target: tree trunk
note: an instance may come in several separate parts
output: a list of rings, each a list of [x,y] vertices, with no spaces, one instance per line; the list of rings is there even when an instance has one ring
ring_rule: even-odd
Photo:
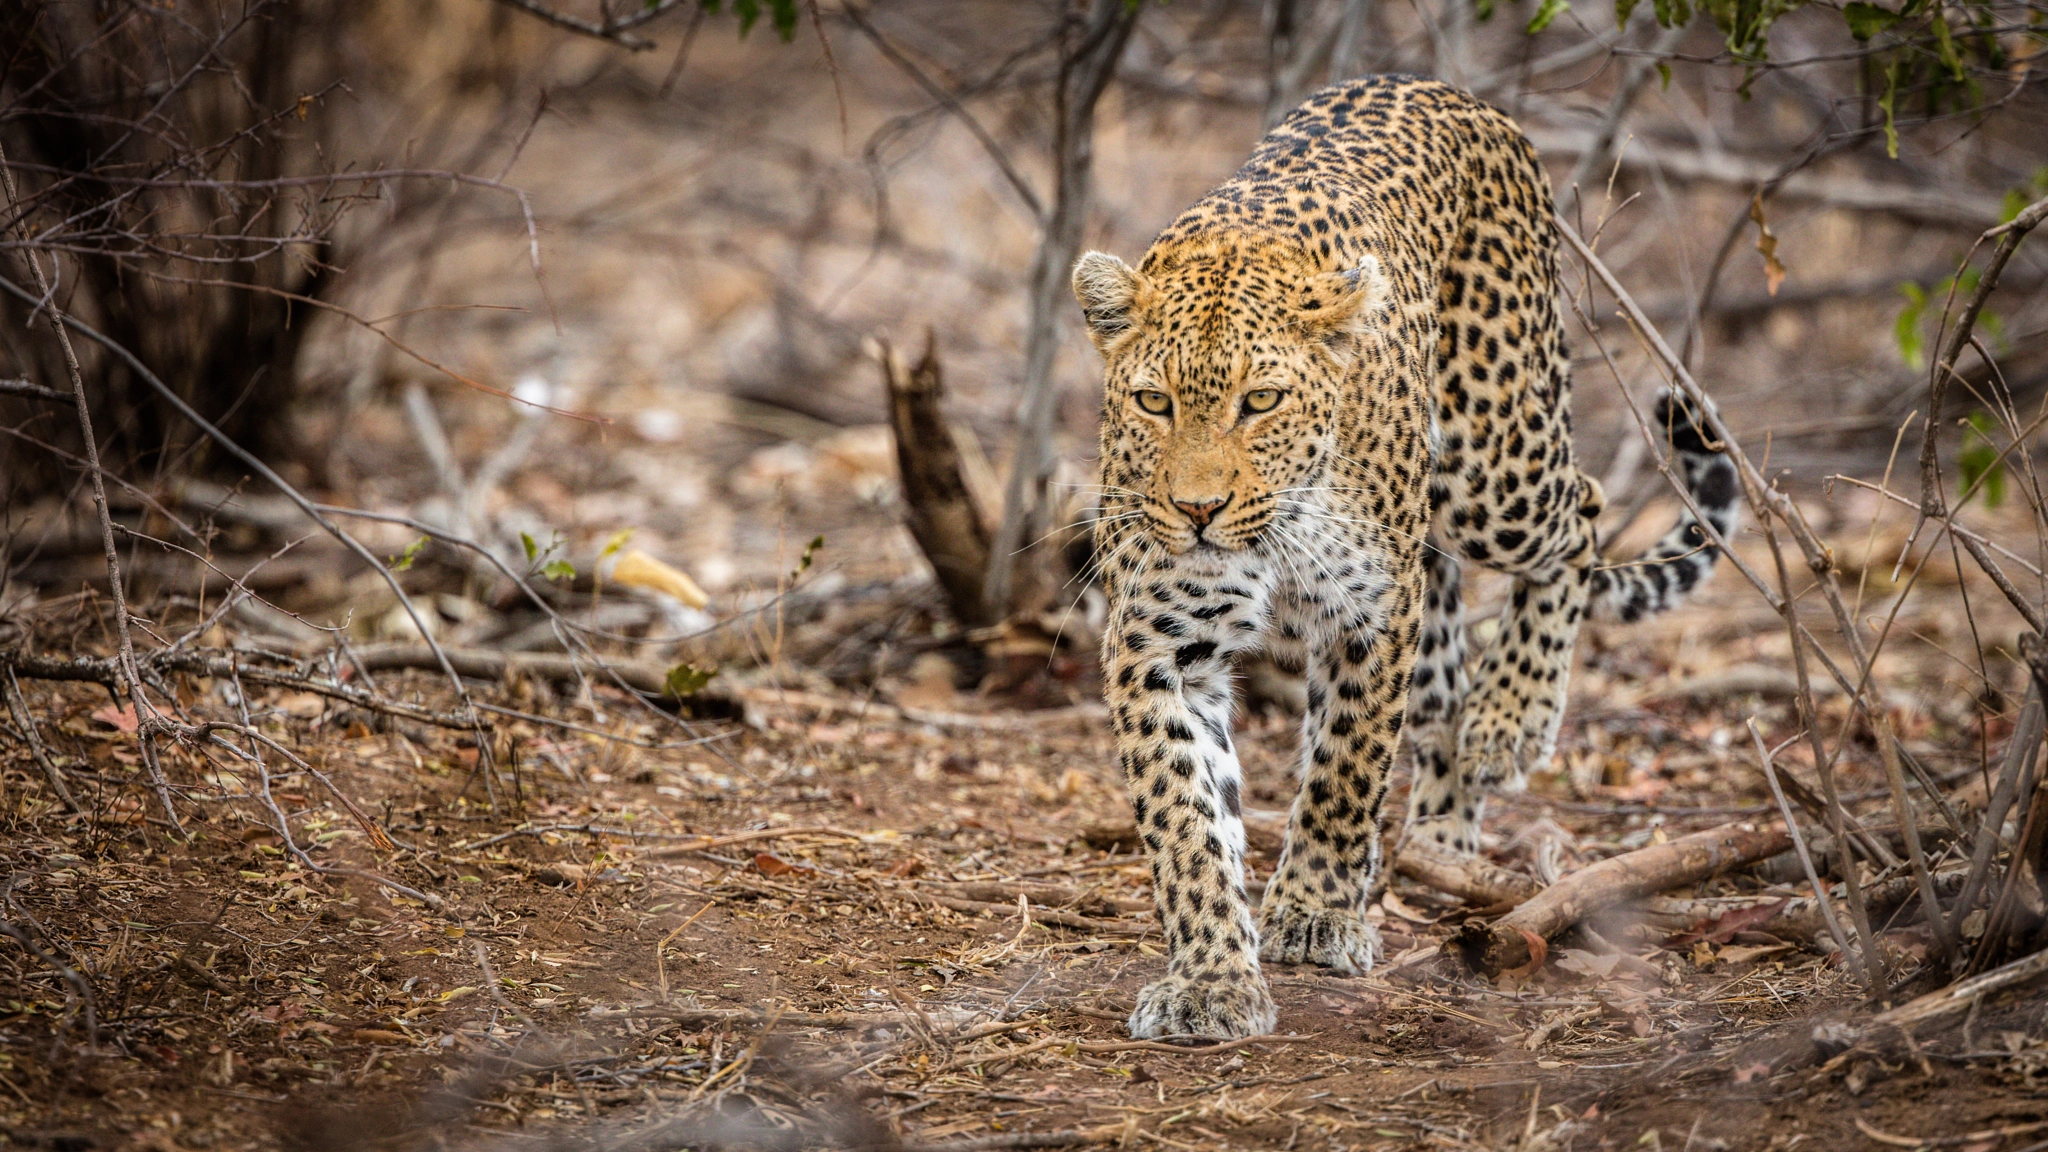
[[[1123,0],[1092,0],[1085,19],[1066,19],[1056,86],[1054,156],[1057,182],[1052,212],[1046,222],[1031,276],[1025,362],[1015,457],[1004,493],[1004,512],[989,559],[984,588],[989,611],[999,618],[1024,605],[1037,591],[1025,574],[1035,572],[1034,557],[1025,551],[1042,529],[1047,505],[1046,491],[1056,459],[1052,447],[1059,399],[1053,372],[1061,315],[1070,307],[1069,272],[1078,254],[1092,184],[1092,146],[1095,106],[1113,75],[1137,20],[1138,6]]]

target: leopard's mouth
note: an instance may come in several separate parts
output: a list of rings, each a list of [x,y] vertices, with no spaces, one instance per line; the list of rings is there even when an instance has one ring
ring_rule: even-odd
[[[1190,526],[1185,520],[1168,518],[1153,510],[1147,518],[1150,531],[1173,554],[1241,552],[1257,546],[1267,534],[1272,518],[1271,509],[1249,507],[1226,522],[1211,523],[1199,529]]]

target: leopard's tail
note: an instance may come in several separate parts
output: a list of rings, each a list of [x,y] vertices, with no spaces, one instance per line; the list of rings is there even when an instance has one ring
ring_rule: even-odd
[[[1654,404],[1653,429],[1668,439],[1675,465],[1698,511],[1688,508],[1673,527],[1647,552],[1631,561],[1607,561],[1593,574],[1592,605],[1596,613],[1628,623],[1674,606],[1708,577],[1721,551],[1713,540],[1728,541],[1737,523],[1741,494],[1735,467],[1722,449],[1716,446],[1684,396],[1668,391]],[[1712,536],[1702,528],[1701,520],[1713,528]]]

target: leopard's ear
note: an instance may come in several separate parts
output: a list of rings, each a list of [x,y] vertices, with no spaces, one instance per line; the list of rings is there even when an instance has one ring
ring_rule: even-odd
[[[1105,355],[1125,335],[1135,328],[1137,314],[1149,292],[1149,279],[1114,255],[1099,251],[1090,251],[1078,259],[1072,274],[1072,290],[1083,311],[1091,339]]]
[[[1358,342],[1392,300],[1391,284],[1378,258],[1366,253],[1352,269],[1314,275],[1304,286],[1298,308],[1299,325],[1321,338],[1335,355],[1346,360],[1356,351]]]

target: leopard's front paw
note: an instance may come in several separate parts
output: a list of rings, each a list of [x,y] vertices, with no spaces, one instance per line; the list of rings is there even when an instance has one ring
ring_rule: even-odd
[[[1342,975],[1357,975],[1371,970],[1381,956],[1381,942],[1377,931],[1359,911],[1311,908],[1284,898],[1268,898],[1260,913],[1261,960],[1284,963],[1309,963],[1325,966]]]
[[[1128,1025],[1133,1038],[1148,1039],[1162,1036],[1185,1035],[1232,1039],[1272,1033],[1277,1021],[1277,1008],[1256,970],[1230,976],[1195,979],[1172,974],[1141,989]]]

